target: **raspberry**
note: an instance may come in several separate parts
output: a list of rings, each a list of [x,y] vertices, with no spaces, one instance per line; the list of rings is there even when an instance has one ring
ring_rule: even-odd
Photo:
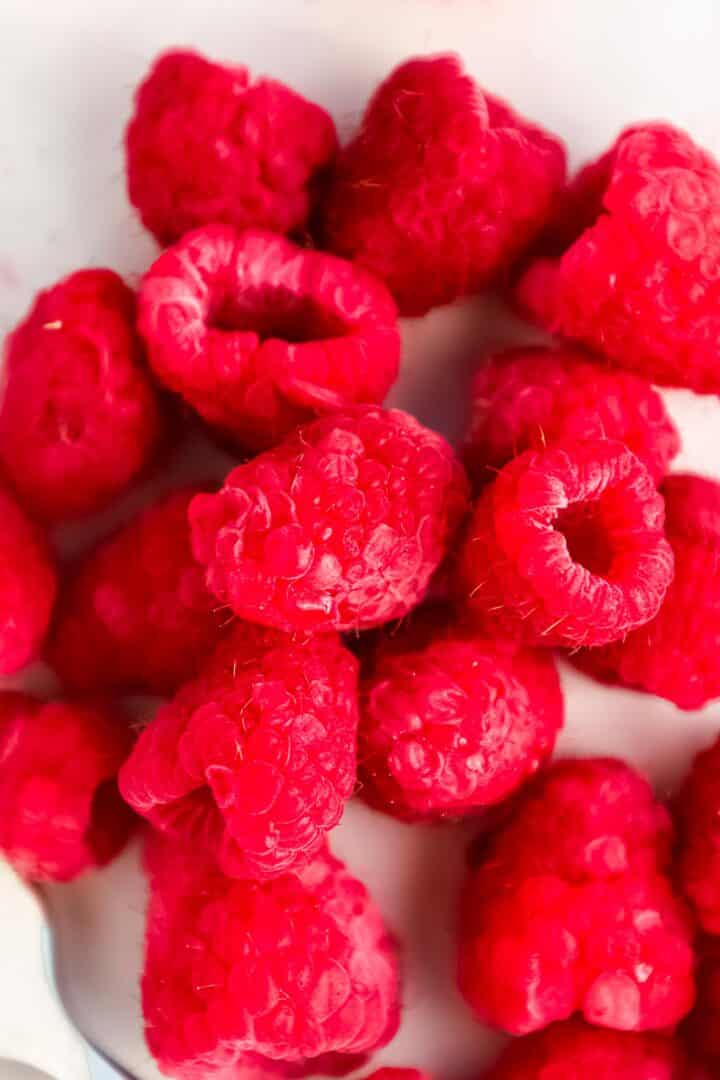
[[[8,338],[5,361],[5,382],[0,411],[0,462],[25,505],[35,515],[51,522],[89,513],[109,505],[146,466],[157,444],[161,424],[157,401],[142,365],[142,351],[134,329],[135,297],[116,274],[108,270],[84,270],[73,274],[39,295],[27,317]]]
[[[136,93],[135,110],[126,133],[127,179],[129,199],[138,210],[143,222],[162,244],[172,243],[191,228],[214,222],[225,222],[240,228],[256,225],[287,232],[304,226],[309,213],[313,183],[336,155],[337,137],[330,114],[277,81],[263,78],[253,83],[246,67],[217,65],[190,51],[170,51],[159,57]]]
[[[626,129],[608,152],[580,172],[559,215],[571,223],[550,239],[550,253],[532,262],[517,286],[519,304],[552,330],[596,350],[621,367],[638,372],[657,384],[684,386],[706,394],[720,391],[717,349],[720,326],[720,174],[718,163],[682,132],[666,124],[648,124]]]
[[[367,1076],[364,1080],[433,1080],[429,1073],[413,1068],[396,1067],[383,1067],[376,1070]]]
[[[697,982],[698,1001],[695,1008],[683,1025],[681,1031],[691,1055],[714,1070],[711,1075],[708,1071],[708,1078],[720,1076],[720,941],[716,938],[706,937],[701,939],[698,947],[699,963],[696,976]]]
[[[38,657],[54,605],[56,593],[56,574],[46,542],[11,495],[0,487],[0,675],[13,673]]]
[[[675,474],[667,478],[662,489],[666,507],[666,532],[674,553],[675,576],[659,611],[653,620],[621,641],[599,649],[581,650],[571,658],[583,671],[605,682],[622,684],[664,697],[684,709],[696,709],[720,695],[720,667],[717,661],[717,648],[720,637],[720,586],[717,582],[717,568],[720,557],[720,483],[692,475]]]
[[[356,781],[357,662],[334,635],[296,641],[276,631],[240,623],[193,682],[187,683],[145,728],[120,775],[121,792],[129,804],[158,828],[185,837],[218,854],[223,871],[231,876],[269,878],[304,865],[321,845],[326,832],[337,824]]]
[[[712,746],[697,755],[678,799],[677,808],[681,836],[680,877],[686,895],[693,905],[701,925],[709,934],[720,934],[720,831],[717,826],[720,819],[720,738]]]
[[[74,690],[131,689],[159,693],[171,691],[193,674],[203,659],[210,653],[228,619],[205,587],[203,569],[192,559],[187,511],[196,490],[174,493],[144,511],[96,547],[77,568],[61,598],[60,612],[47,656],[63,682]]]
[[[462,992],[481,1019],[514,1034],[527,1034],[576,1013],[598,1026],[630,1031],[659,1030],[677,1023],[693,1006],[693,925],[688,913],[673,892],[669,879],[672,832],[669,818],[643,778],[621,762],[607,759],[560,761],[541,775],[508,824],[489,843],[478,866],[469,875],[462,902],[459,974]]]
[[[292,1074],[348,1071],[393,1036],[399,1019],[398,965],[395,946],[366,890],[337,860],[323,852],[299,874],[288,874],[269,883],[228,879],[203,858],[202,849],[187,851],[153,836],[148,860],[152,876],[142,993],[147,1042],[161,1069],[177,1077],[199,1080],[218,1070],[225,1076],[245,1076],[248,1069],[292,1068]]]
[[[549,654],[483,638],[460,626],[451,624],[443,610],[430,610],[396,634],[382,639],[366,666],[362,683],[359,749],[363,797],[371,804],[405,820],[458,816],[499,802],[517,788],[551,754],[563,717],[563,700],[554,663]]]
[[[129,728],[123,718],[104,708],[76,702],[42,702],[22,693],[2,692],[0,696],[0,850],[20,874],[32,881],[68,881],[90,867],[107,863],[124,846],[134,818],[118,794],[115,775],[131,744]]]
[[[340,154],[327,193],[322,227],[330,248],[361,263],[387,282],[404,315],[421,315],[432,307],[479,290],[491,279],[498,276],[543,227],[565,178],[565,152],[562,142],[515,114],[506,104],[484,92],[462,69],[459,57],[445,55],[411,59],[394,70],[370,100],[358,134]]]
[[[515,456],[528,449],[542,450],[546,445],[586,439],[609,438],[622,442],[643,462],[655,481],[661,481],[680,448],[680,437],[658,393],[645,381],[631,374],[606,370],[577,349],[520,348],[509,350],[483,360],[472,382],[469,425],[463,457],[468,471],[478,485],[492,478],[493,474]]]
[[[139,300],[139,328],[148,348],[150,362],[158,378],[179,394],[213,427],[251,451],[272,447],[299,423],[355,403],[381,402],[397,376],[400,348],[396,308],[385,287],[360,268],[333,256],[300,248],[280,236],[254,229],[239,233],[229,226],[217,225],[194,231],[161,256],[144,277]]]
[[[403,616],[422,598],[432,574],[447,551],[467,506],[467,481],[446,440],[401,411],[357,407],[342,414],[322,418],[302,428],[276,448],[231,471],[220,494],[196,497],[189,509],[195,556],[208,567],[207,582],[212,591],[239,616],[285,630],[344,630],[368,628]]]
[[[612,440],[594,439],[539,451],[529,450],[506,465],[478,499],[458,559],[456,586],[461,599],[485,629],[532,644],[580,646],[605,644],[648,622],[656,615],[673,575],[672,551],[663,534],[663,501],[645,467],[625,446]]]

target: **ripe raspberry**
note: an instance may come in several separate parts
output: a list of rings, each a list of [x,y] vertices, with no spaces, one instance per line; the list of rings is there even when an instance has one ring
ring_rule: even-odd
[[[35,881],[68,881],[90,867],[107,863],[124,846],[134,818],[118,794],[115,775],[131,744],[129,728],[122,717],[103,708],[72,702],[42,702],[21,693],[1,692],[0,697],[0,850],[22,876]]]
[[[542,450],[546,445],[586,439],[609,438],[622,442],[640,459],[655,480],[660,482],[680,448],[680,437],[658,393],[644,380],[628,373],[606,370],[579,350],[524,347],[510,350],[483,360],[474,377],[471,388],[470,421],[464,451],[465,465],[478,486],[492,478],[494,473],[516,455],[528,449]]]
[[[446,440],[401,411],[357,407],[342,414],[322,418],[302,428],[276,448],[231,471],[220,494],[196,497],[190,508],[194,553],[208,567],[207,582],[213,592],[243,618],[282,629],[307,631],[365,629],[403,616],[422,598],[432,574],[444,556],[466,509],[467,481]]]
[[[555,666],[549,653],[522,648],[510,643],[485,640],[466,628],[450,623],[444,611],[430,609],[395,635],[382,638],[365,667],[362,683],[359,749],[363,797],[371,804],[404,820],[453,817],[497,803],[517,788],[551,754],[563,717],[563,701]]]
[[[720,1074],[720,942],[719,938],[703,937],[698,945],[699,963],[696,976],[698,998],[696,1006],[681,1028],[681,1033],[692,1056],[709,1067],[708,1080],[712,1077],[717,1078]]]
[[[192,232],[158,258],[144,278],[139,300],[139,328],[148,348],[150,362],[158,378],[179,394],[211,425],[247,449],[255,451],[272,447],[301,422],[355,403],[381,402],[397,376],[400,348],[396,308],[385,287],[360,268],[333,256],[299,248],[281,236],[255,229],[239,233],[229,226],[216,225]]]
[[[355,784],[357,716],[357,661],[334,634],[296,641],[280,632],[240,623],[193,682],[187,683],[147,726],[120,774],[120,787],[125,800],[157,828],[193,839],[206,850],[218,853],[222,870],[231,876],[269,878],[304,865],[322,844],[326,832],[337,824]]]
[[[134,296],[117,275],[108,270],[85,270],[73,274],[39,295],[27,317],[8,338],[5,359],[5,381],[0,410],[0,462],[26,506],[35,516],[54,521],[99,510],[113,501],[147,464],[159,438],[160,416],[155,396],[143,367],[142,351],[134,329],[135,309]]]
[[[578,667],[602,681],[630,686],[664,697],[684,709],[696,709],[720,695],[720,666],[716,660],[720,637],[720,584],[717,577],[717,568],[720,557],[720,483],[692,475],[675,474],[667,478],[662,489],[666,507],[666,533],[674,552],[675,574],[658,614],[652,621],[623,639],[603,648],[582,650],[571,657]]]
[[[686,895],[693,905],[701,925],[710,934],[720,934],[720,805],[720,738],[712,746],[697,755],[678,799],[677,808],[681,841],[680,864],[680,878]]]
[[[60,612],[48,652],[48,660],[66,685],[80,692],[114,688],[167,693],[191,676],[213,648],[228,617],[205,587],[204,572],[192,557],[187,511],[196,490],[175,493],[145,510],[110,537],[100,542],[78,567],[61,598]]]
[[[398,964],[395,945],[366,889],[335,859],[322,851],[306,869],[265,883],[228,879],[203,857],[202,849],[184,850],[155,836],[150,841],[151,896],[147,924],[146,957],[142,989],[147,1042],[161,1069],[177,1077],[201,1079],[218,1069],[223,1076],[245,1076],[247,1069],[279,1070],[296,1074],[349,1071],[394,1034],[399,1018]]]
[[[309,214],[313,184],[336,155],[337,138],[333,121],[327,112],[277,81],[263,78],[253,83],[248,68],[215,64],[190,51],[170,51],[159,57],[136,93],[135,110],[126,133],[127,179],[129,199],[138,210],[144,224],[162,244],[172,243],[191,228],[214,222],[226,222],[240,228],[256,225],[287,232],[304,226]]]
[[[57,585],[55,572],[45,540],[11,495],[0,486],[0,675],[13,673],[38,657],[54,605]]]
[[[323,231],[331,249],[358,261],[387,282],[404,315],[420,315],[432,307],[478,290],[505,268],[542,228],[565,178],[565,151],[561,142],[513,112],[506,104],[484,92],[462,69],[459,57],[445,55],[412,59],[397,67],[377,90],[366,110],[359,132],[339,156],[324,206]]]
[[[518,302],[550,329],[603,354],[619,366],[637,372],[656,383],[689,387],[699,392],[716,393],[720,390],[717,345],[720,329],[720,172],[718,163],[681,131],[663,123],[631,127],[623,132],[609,151],[579,173],[558,216],[572,223],[550,238],[551,256],[538,258],[531,264],[517,286]]]
[[[672,551],[663,534],[663,501],[644,465],[623,445],[612,440],[594,439],[539,451],[530,450],[508,463],[478,499],[458,559],[456,586],[460,597],[486,630],[534,644],[578,646],[603,644],[620,638],[655,617],[673,575]]]
[[[381,1067],[367,1076],[364,1080],[433,1080],[429,1073],[413,1068],[395,1067]]]
[[[478,867],[469,874],[462,905],[459,974],[462,992],[481,1019],[514,1034],[527,1034],[579,1012],[592,1024],[626,1031],[661,1030],[678,1022],[693,1006],[693,925],[688,912],[673,893],[669,878],[671,827],[666,810],[654,800],[647,782],[620,761],[609,760],[562,761],[541,775],[508,824],[490,842]]]

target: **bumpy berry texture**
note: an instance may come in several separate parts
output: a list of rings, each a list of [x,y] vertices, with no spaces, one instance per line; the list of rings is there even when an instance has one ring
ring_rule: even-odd
[[[551,753],[563,719],[563,699],[552,655],[506,642],[486,640],[466,627],[454,624],[443,609],[429,609],[395,634],[384,635],[365,663],[361,687],[361,718],[358,755],[361,766],[362,796],[372,805],[405,820],[457,817],[500,802],[532,774]]]
[[[685,893],[692,904],[703,929],[712,934],[720,934],[720,738],[712,746],[697,755],[677,801],[677,811],[680,834],[680,878]]]
[[[282,444],[231,471],[218,495],[197,496],[190,508],[194,553],[208,567],[207,584],[220,600],[243,618],[289,631],[356,630],[369,628],[405,615],[422,598],[431,577],[448,550],[467,506],[467,479],[446,440],[399,410],[358,407],[305,425]]]
[[[39,295],[26,318],[8,337],[5,356],[5,380],[0,407],[0,463],[26,506],[36,517],[56,521],[96,511],[111,503],[147,464],[157,444],[161,422],[157,401],[144,367],[142,349],[135,331],[135,301],[132,293],[117,275],[108,270],[84,270],[73,274]]]
[[[47,544],[34,523],[30,521],[14,498],[0,486],[0,674],[9,674],[17,671],[39,656],[54,606],[57,586],[55,570]]]
[[[264,78],[254,81],[245,66],[220,66],[191,51],[171,51],[159,57],[136,93],[134,113],[126,133],[127,181],[129,197],[145,224],[162,244],[172,243],[191,228],[220,221],[241,228],[256,225],[286,232],[303,227],[310,211],[313,186],[336,152],[337,139],[332,119],[324,110],[277,81]]]
[[[720,330],[720,170],[718,163],[682,132],[666,124],[652,124],[626,129],[607,153],[579,173],[558,216],[561,226],[549,240],[551,252],[532,262],[517,285],[519,304],[553,331],[587,345],[621,367],[640,373],[655,383],[688,387],[699,392],[718,393],[720,384],[716,345]]]
[[[71,701],[44,703],[19,692],[0,693],[0,851],[23,877],[35,881],[68,881],[92,866],[104,865],[123,847],[132,826],[133,815],[119,796],[115,776],[131,745],[130,729],[124,717],[103,707]]]
[[[323,207],[323,234],[332,250],[358,261],[387,282],[404,315],[420,315],[432,307],[478,290],[504,269],[544,226],[565,176],[565,151],[560,141],[514,113],[506,104],[483,91],[463,70],[458,57],[449,55],[411,59],[394,70],[371,98],[357,136],[340,152]]]
[[[120,776],[121,792],[130,805],[158,828],[187,839],[218,855],[222,871],[233,876],[267,878],[303,866],[320,847],[327,831],[337,824],[355,784],[358,713],[357,661],[334,634],[297,641],[279,632],[240,622],[193,682],[187,683],[144,729]]]
[[[160,693],[170,692],[190,677],[213,648],[230,619],[205,586],[203,569],[192,556],[187,512],[196,489],[174,493],[145,510],[111,536],[101,541],[78,565],[61,595],[58,616],[48,651],[48,659],[65,685],[82,692],[118,688]]]
[[[549,445],[583,439],[610,438],[623,443],[641,460],[655,480],[660,482],[680,448],[680,436],[656,390],[643,379],[628,373],[606,369],[579,350],[520,347],[482,359],[472,381],[468,428],[463,457],[467,470],[478,486],[492,479],[497,470],[526,449],[540,450]]]
[[[399,1019],[398,964],[395,945],[365,887],[331,856],[322,852],[303,870],[268,882],[236,881],[221,874],[199,851],[168,843],[154,836],[148,854],[151,884],[142,993],[147,1042],[161,1069],[184,1080],[203,1080],[217,1071],[224,1077],[245,1076],[247,1069],[290,1070],[295,1074],[348,1071],[394,1035]]]
[[[680,1029],[680,1033],[686,1044],[691,1055],[708,1068],[707,1080],[720,1076],[720,938],[707,936],[701,938],[697,945],[699,961],[696,975],[697,987],[697,1004]]]
[[[514,1034],[528,1034],[578,1013],[597,1026],[629,1031],[662,1030],[678,1022],[693,1006],[693,923],[688,911],[673,891],[669,878],[672,831],[668,813],[654,798],[646,781],[622,762],[608,759],[560,761],[539,777],[506,826],[488,844],[466,882],[461,908],[459,966],[460,987],[480,1019]]]
[[[596,439],[526,452],[507,464],[479,496],[457,559],[456,588],[459,599],[487,632],[547,646],[601,645],[618,639],[655,617],[673,576],[673,555],[663,531],[664,516],[663,501],[645,467],[623,444],[607,439]]]
[[[720,483],[689,474],[676,474],[668,477],[662,488],[666,509],[666,533],[673,550],[675,566],[674,578],[656,618],[621,640],[602,648],[582,650],[571,657],[578,667],[602,681],[630,686],[669,699],[682,709],[696,709],[720,695],[720,666],[717,659],[720,646],[720,583],[716,574],[720,558]]]
[[[244,448],[255,451],[272,447],[299,423],[352,404],[381,402],[397,376],[400,350],[396,308],[384,285],[360,268],[334,256],[300,248],[280,235],[255,229],[238,232],[232,226],[215,225],[193,231],[158,258],[143,279],[139,301],[139,328],[147,346],[150,364],[159,379],[182,397],[212,426]]]

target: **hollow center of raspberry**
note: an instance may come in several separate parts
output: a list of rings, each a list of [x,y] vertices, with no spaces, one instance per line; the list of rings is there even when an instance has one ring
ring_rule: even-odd
[[[571,505],[560,512],[555,522],[555,529],[563,535],[566,541],[568,552],[573,562],[582,566],[596,576],[605,576],[609,573],[613,558],[613,547],[606,527],[603,521],[598,503],[588,503],[576,505]]]
[[[293,343],[302,343],[346,335],[347,327],[338,314],[323,307],[311,299],[293,294],[290,290],[278,288],[244,290],[240,296],[220,296],[211,309],[208,321],[209,328],[225,332],[254,332],[262,340],[274,338]]]

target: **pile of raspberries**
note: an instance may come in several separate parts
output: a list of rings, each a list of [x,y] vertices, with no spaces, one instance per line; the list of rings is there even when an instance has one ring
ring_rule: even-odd
[[[393,1037],[401,1017],[401,945],[365,888],[332,854],[329,837],[353,794],[407,824],[478,818],[456,920],[458,986],[478,1021],[513,1036],[486,1080],[699,1080],[720,1076],[720,741],[702,752],[669,806],[629,764],[610,758],[550,760],[564,718],[557,652],[589,675],[695,709],[720,696],[720,483],[670,471],[681,440],[655,385],[720,394],[720,165],[685,134],[664,123],[634,125],[568,183],[564,144],[479,87],[454,56],[419,57],[399,65],[373,94],[355,135],[341,147],[329,113],[278,82],[180,50],[159,57],[138,89],[125,140],[129,199],[163,250],[133,290],[110,269],[81,269],[43,291],[7,339],[0,419],[0,672],[10,675],[43,658],[64,690],[52,701],[9,690],[0,693],[0,851],[31,882],[66,881],[113,858],[141,822],[150,893],[142,997],[148,1045],[163,1073],[186,1080],[338,1075],[360,1067]],[[408,414],[382,405],[401,364],[400,316],[415,316],[491,285],[556,338],[555,343],[480,357],[469,390],[466,435],[458,448]],[[163,476],[163,496],[61,567],[57,527],[105,510],[145,479]],[[181,430],[204,431],[236,459],[226,477],[167,488]],[[141,731],[125,712],[131,693],[163,698]],[[372,1080],[428,1080],[410,1068],[376,1070]]]

